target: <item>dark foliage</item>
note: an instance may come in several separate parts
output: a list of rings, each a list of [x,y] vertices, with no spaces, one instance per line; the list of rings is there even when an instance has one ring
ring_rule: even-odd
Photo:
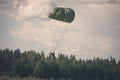
[[[58,57],[50,53],[48,56],[45,56],[43,51],[39,52],[36,52],[32,50],[28,51],[21,52],[19,49],[14,50],[4,49],[0,49],[0,77],[4,76],[17,77],[15,76],[23,78],[24,77],[28,77],[30,76],[39,78],[44,79],[51,80],[49,79],[58,80],[95,80],[120,80],[120,61],[118,61],[116,62],[115,58],[104,59],[100,59],[99,57],[87,60],[80,60],[82,59],[77,60],[74,55],[68,56],[61,54],[59,54]]]

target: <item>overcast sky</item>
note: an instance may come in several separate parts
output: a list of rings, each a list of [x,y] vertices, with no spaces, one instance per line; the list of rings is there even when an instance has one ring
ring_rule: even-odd
[[[55,48],[57,53],[62,52],[62,53],[70,55],[71,54],[75,55],[79,58],[93,58],[94,56],[98,56],[102,58],[106,58],[112,56],[118,59],[120,59],[120,0],[0,0],[0,48],[7,48],[14,49],[18,48],[22,50],[22,51],[27,50],[34,50],[39,51],[43,50],[47,53]],[[48,18],[48,13],[55,7],[66,7],[71,8],[75,11],[76,15],[74,20],[72,23],[68,23],[62,22]]]

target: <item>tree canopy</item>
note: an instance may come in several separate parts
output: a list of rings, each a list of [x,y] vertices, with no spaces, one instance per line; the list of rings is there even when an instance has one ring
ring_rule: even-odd
[[[18,76],[24,78],[22,77],[27,77],[32,76],[37,78],[51,80],[49,79],[58,80],[95,80],[120,80],[120,60],[116,62],[115,58],[111,57],[106,59],[101,59],[98,57],[91,59],[81,60],[83,59],[75,59],[77,58],[73,55],[69,56],[62,54],[58,54],[57,58],[55,55],[50,54],[47,56],[46,57],[44,51],[38,52],[36,52],[32,50],[22,52],[18,49],[14,50],[4,49],[0,49],[0,77],[5,76],[15,77]]]

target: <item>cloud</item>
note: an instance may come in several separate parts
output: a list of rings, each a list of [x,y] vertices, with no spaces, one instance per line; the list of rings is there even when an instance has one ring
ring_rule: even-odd
[[[66,5],[70,4],[74,4],[74,5],[79,3],[80,5],[84,4],[82,5],[88,4],[86,5],[91,4],[120,4],[120,0],[75,0],[77,1],[71,0],[64,0],[58,1],[59,0],[55,1],[58,2],[60,5],[65,4],[63,5],[67,4]]]
[[[24,5],[20,5],[18,9],[18,16],[17,14],[18,18],[26,19],[27,18],[41,18],[45,19],[48,18],[48,15],[51,9],[55,7],[56,7],[55,1],[54,3],[53,0],[38,0],[40,1],[36,0],[38,1],[31,0],[27,0],[26,4]]]
[[[51,9],[52,8],[58,6],[69,6],[70,8],[70,5],[74,5],[79,3],[81,5],[96,4],[120,4],[120,0],[75,0],[77,1],[71,0],[41,0],[37,1],[31,0],[0,0],[0,10],[3,10],[0,13],[1,13],[8,16],[17,18],[22,19],[30,17],[42,18],[46,18],[46,16]]]
[[[70,31],[75,30],[74,27],[70,26],[73,24],[70,24],[58,21],[53,21],[55,20],[51,21],[53,20],[48,21],[44,20],[46,21],[42,20],[44,21],[39,20],[34,20],[36,21],[25,21],[20,25],[12,30],[12,35],[21,40],[24,40],[26,42],[38,42],[38,43],[43,45],[44,46],[49,50],[51,50],[55,48],[57,48],[57,46],[64,35],[68,30]],[[38,22],[40,21],[40,23]],[[68,26],[70,27],[67,27]]]
[[[33,42],[31,41],[36,42],[42,42],[44,44],[49,46],[50,48],[51,44],[51,37],[53,33],[49,28],[45,28],[44,26],[44,28],[36,27],[33,26],[34,24],[27,22],[24,23],[24,24],[17,28],[12,31],[12,34],[19,38],[19,39],[24,40],[30,42],[28,41]]]
[[[109,0],[106,2],[113,4],[120,4],[120,0]]]
[[[22,4],[22,5],[27,1],[25,0],[0,0],[0,11],[1,9],[0,14],[3,16],[5,16],[13,18],[16,17],[17,11],[18,11],[18,7]]]
[[[85,33],[84,32],[84,36],[81,32],[68,32],[63,38],[62,43],[61,41],[61,45],[59,45],[59,50],[60,52],[64,52],[66,54],[70,54],[68,55],[73,54],[83,58],[93,58],[91,57],[96,56],[100,55],[98,56],[103,57],[104,57],[105,59],[106,55],[108,55],[113,52],[112,49],[114,46],[112,46],[113,44],[112,45],[113,41],[112,40],[106,37],[100,37],[94,36],[94,37],[89,35]]]

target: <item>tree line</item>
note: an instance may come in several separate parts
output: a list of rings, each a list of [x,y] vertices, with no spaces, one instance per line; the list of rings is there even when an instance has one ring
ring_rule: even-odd
[[[55,53],[51,53],[48,55],[46,57],[44,51],[38,52],[33,51],[35,50],[30,50],[22,52],[18,49],[14,50],[6,49],[0,49],[0,77],[5,76],[15,77],[18,76],[22,78],[31,76],[34,77],[42,79],[51,80],[49,79],[58,80],[120,80],[120,60],[116,61],[116,59],[112,57],[106,59],[102,59],[98,57],[91,59],[85,59],[87,60],[81,59],[75,59],[77,58],[73,55],[69,56],[62,54],[58,54],[57,58],[54,54]]]

